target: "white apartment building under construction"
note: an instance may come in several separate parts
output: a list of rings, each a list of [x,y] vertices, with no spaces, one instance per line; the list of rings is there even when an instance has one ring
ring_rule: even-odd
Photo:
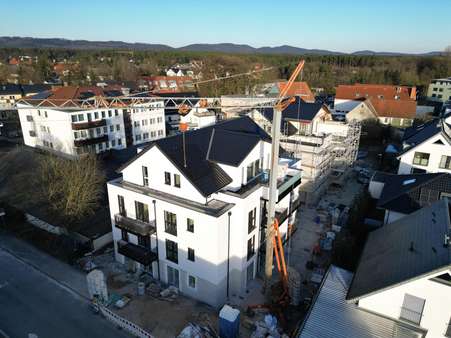
[[[361,127],[357,121],[343,122],[333,120],[331,112],[325,105],[318,103],[307,103],[298,97],[282,112],[281,135],[281,147],[290,155],[301,160],[302,182],[300,189],[301,199],[304,203],[315,204],[330,183],[340,183],[345,176],[348,169],[356,160],[359,143]],[[273,108],[252,109],[249,114],[265,131],[271,132],[273,116]]]
[[[25,145],[69,156],[77,156],[86,152],[100,153],[110,149],[120,149],[165,137],[166,133],[163,101],[128,106],[123,103],[104,105],[95,103],[99,100],[109,100],[113,97],[121,96],[123,94],[116,90],[109,90],[96,87],[62,87],[57,89],[40,93],[26,98],[17,104],[22,131]]]
[[[127,265],[131,269],[146,271],[155,278],[178,288],[181,293],[215,306],[222,306],[229,297],[245,295],[249,284],[260,271],[264,271],[266,221],[266,213],[269,196],[268,184],[271,150],[271,140],[267,133],[248,117],[242,117],[158,140],[138,152],[137,156],[120,168],[122,177],[108,183],[108,191],[116,260]],[[301,177],[298,163],[282,158],[279,162],[276,215],[281,225],[280,229],[284,239],[293,221],[300,202],[298,193]]]

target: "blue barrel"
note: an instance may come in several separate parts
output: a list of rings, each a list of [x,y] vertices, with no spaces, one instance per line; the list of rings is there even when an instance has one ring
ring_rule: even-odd
[[[236,338],[239,336],[240,316],[240,311],[231,307],[227,305],[224,305],[219,314],[219,334],[221,338]]]

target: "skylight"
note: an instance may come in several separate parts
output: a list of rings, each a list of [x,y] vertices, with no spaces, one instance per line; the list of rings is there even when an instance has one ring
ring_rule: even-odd
[[[404,181],[403,182],[404,187],[406,185],[407,185],[415,183],[416,179],[409,179]]]

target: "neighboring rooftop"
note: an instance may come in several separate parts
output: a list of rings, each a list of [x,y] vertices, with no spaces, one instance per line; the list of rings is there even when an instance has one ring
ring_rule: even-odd
[[[304,121],[309,122],[313,120],[321,110],[323,108],[328,109],[321,103],[314,103],[306,102],[301,98],[297,96],[294,101],[287,108],[282,111],[282,120],[289,121]],[[273,118],[273,108],[265,108],[260,111],[271,122]]]
[[[350,337],[369,338],[394,337],[395,338],[407,338],[424,337],[425,332],[419,330],[404,323],[363,310],[358,308],[356,304],[347,302],[345,298],[354,275],[348,271],[332,265],[326,274],[317,296],[309,311],[299,334],[297,338],[346,338]]]
[[[369,233],[367,241],[364,248],[355,274],[347,295],[346,299],[353,302],[361,298],[393,287],[419,278],[425,277],[451,267],[451,245],[444,246],[445,235],[450,235],[451,228],[450,219],[450,207],[447,198],[438,201],[429,206],[418,210],[413,213]]]
[[[51,85],[45,84],[32,84],[34,85],[26,84],[23,85],[19,84],[1,84],[0,87],[0,95],[19,95],[23,96],[27,95],[31,93],[37,93],[49,90],[51,89]]]
[[[232,179],[227,174],[217,163],[238,166],[244,158],[260,140],[270,142],[269,135],[247,116],[221,122],[211,126],[185,132],[186,167],[184,163],[183,138],[182,134],[172,136],[157,140],[143,150],[134,158],[119,169],[121,171],[137,158],[141,156],[154,146],[157,146],[197,189],[204,196],[208,196],[218,191],[231,183]]]
[[[405,214],[409,214],[440,199],[442,193],[451,193],[451,174],[445,173],[435,173],[413,174],[399,175],[388,173],[379,173],[373,177],[373,181],[383,182],[384,186],[377,204],[377,207]]]
[[[403,139],[403,143],[404,147],[402,154],[410,150],[420,144],[426,141],[437,134],[441,134],[448,143],[451,144],[450,126],[449,123],[448,118],[445,119],[437,118],[423,124],[406,129]]]
[[[304,101],[309,102],[315,102],[315,98],[307,82],[303,82],[299,81],[300,82],[294,82],[287,92],[287,96],[300,96]],[[287,84],[287,82],[278,82],[277,84],[279,93],[283,90],[284,90]]]
[[[368,98],[374,98],[390,100],[391,99],[412,101],[416,101],[416,87],[411,87],[391,85],[373,84],[361,84],[357,83],[353,85],[340,85],[336,88],[336,92],[335,99],[364,100]]]

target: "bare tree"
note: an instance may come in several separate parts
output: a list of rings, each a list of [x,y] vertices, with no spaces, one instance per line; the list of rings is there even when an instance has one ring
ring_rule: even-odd
[[[79,220],[88,215],[93,214],[98,207],[102,194],[104,182],[104,176],[94,155],[85,155],[76,160],[72,161],[57,157],[53,155],[48,155],[41,160],[39,166],[38,183],[42,196],[48,203],[50,208],[62,216],[69,222]]]

